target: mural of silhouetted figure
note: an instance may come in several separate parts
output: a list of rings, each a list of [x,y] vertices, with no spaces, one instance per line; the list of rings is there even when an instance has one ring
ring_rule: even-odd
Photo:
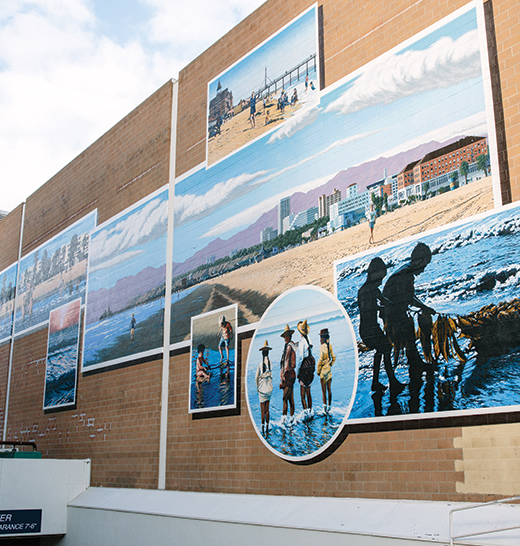
[[[397,363],[401,349],[405,347],[409,371],[410,380],[415,382],[420,378],[425,365],[419,354],[416,344],[416,339],[414,321],[410,313],[410,307],[415,307],[420,309],[422,313],[436,314],[435,310],[421,302],[415,295],[415,277],[424,271],[431,260],[431,250],[426,244],[419,242],[412,251],[410,261],[390,276],[383,289],[383,295],[389,302],[385,307],[385,313],[387,333],[394,345],[394,367]]]

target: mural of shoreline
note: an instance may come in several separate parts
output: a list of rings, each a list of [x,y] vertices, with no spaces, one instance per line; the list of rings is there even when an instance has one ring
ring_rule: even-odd
[[[81,300],[78,299],[52,311],[50,315],[44,396],[43,409],[49,409],[72,405],[75,403],[78,365],[79,336]]]
[[[208,165],[218,161],[294,116],[302,109],[317,103],[319,99],[319,84],[317,46],[317,18],[316,9],[314,6],[208,84],[208,132],[207,155]]]
[[[276,297],[285,291],[296,286],[311,284],[333,291],[333,263],[347,255],[353,255],[370,249],[368,224],[364,223],[295,248],[195,286],[182,292],[172,294],[172,305],[175,310],[176,334],[171,343],[189,338],[191,313],[203,313],[213,306],[217,308],[237,302],[239,324],[250,324],[259,321],[263,313]],[[431,199],[398,209],[378,218],[375,229],[376,246],[417,234],[493,208],[493,198],[490,178],[487,178]],[[184,337],[179,336],[184,331]]]
[[[173,295],[171,341],[175,343],[189,338],[189,317],[239,301],[239,325],[257,321],[273,299],[251,283],[254,294],[241,289],[243,282],[229,283],[237,269],[246,277],[262,262],[276,260],[283,270],[292,267],[290,254],[298,247],[303,260],[314,244],[322,244],[319,237],[334,238],[358,227],[371,203],[375,203],[380,213],[397,214],[400,207],[410,209],[419,201],[433,202],[466,188],[470,203],[459,210],[462,216],[481,189],[480,182],[489,175],[488,135],[484,88],[487,84],[482,71],[476,9],[471,5],[398,49],[380,58],[321,94],[320,105],[306,111],[305,117],[287,121],[274,132],[253,142],[207,170],[201,169],[175,182],[175,228],[173,248]],[[453,204],[443,199],[447,221]],[[328,256],[323,255],[317,259],[328,261]],[[284,290],[277,286],[275,296]]]
[[[0,272],[0,343],[7,341],[10,337],[12,333],[14,312],[15,294],[16,287],[17,263]]]
[[[348,318],[332,295],[315,287],[303,286],[289,291],[280,296],[265,313],[252,341],[247,359],[246,384],[247,399],[250,415],[259,436],[270,449],[283,458],[302,460],[313,457],[322,452],[338,434],[344,421],[348,416],[354,398],[357,379],[357,353],[354,334]],[[286,367],[287,339],[294,350],[295,380],[291,388],[294,405],[294,412],[289,402],[284,416],[284,399],[287,390],[281,388],[281,373],[282,361]],[[309,385],[309,397],[302,398],[299,373],[303,357],[309,355],[306,348],[300,357],[300,345],[304,344],[304,338],[297,327],[298,323],[305,330],[314,360],[314,367],[305,380]],[[272,394],[263,395],[262,377],[266,371],[271,373],[267,380],[272,386]],[[270,418],[267,422],[261,417],[261,401],[268,401]],[[262,348],[267,345],[270,349],[265,353],[269,359],[268,365],[263,359]],[[322,388],[331,390],[324,396]],[[281,337],[288,331],[289,337]],[[326,369],[331,360],[332,366]],[[320,337],[326,332],[326,337]]]
[[[410,240],[338,261],[335,266],[337,296],[353,321],[355,332],[359,337],[358,291],[367,278],[367,267],[373,258],[380,257],[389,269],[380,288],[386,294],[385,287],[391,275],[407,264],[413,268],[412,252],[419,241],[430,247],[432,256],[424,271],[415,274],[415,294],[419,301],[437,312],[433,317],[432,347],[433,357],[429,357],[429,343],[416,342],[422,363],[417,365],[402,352],[394,371],[398,380],[409,385],[401,392],[392,393],[391,389],[383,391],[372,389],[374,350],[361,352],[358,393],[349,419],[369,419],[381,416],[396,416],[460,410],[517,406],[520,402],[520,373],[517,366],[520,353],[520,299],[520,209],[519,205],[506,208],[431,232],[427,232]],[[413,314],[416,329],[428,330],[418,322],[425,313],[415,304]],[[388,379],[381,363],[380,382],[388,387]],[[414,368],[421,376],[412,377]]]
[[[163,188],[104,224],[92,232],[89,261],[86,314],[82,366],[83,371],[114,364],[160,351],[163,338],[165,274],[168,190]]]
[[[19,283],[16,304],[15,319],[15,334],[19,335],[33,329],[43,327],[49,319],[49,314],[51,310],[62,306],[78,298],[84,301],[86,282],[90,231],[96,226],[97,212],[92,212],[21,259],[20,264]]]

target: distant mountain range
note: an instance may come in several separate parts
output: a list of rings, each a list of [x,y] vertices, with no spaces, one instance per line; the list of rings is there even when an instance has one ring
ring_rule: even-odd
[[[443,142],[431,141],[404,152],[399,153],[389,158],[383,157],[340,171],[326,183],[306,193],[298,192],[291,195],[291,213],[298,213],[318,205],[320,195],[331,195],[334,189],[340,190],[344,199],[348,188],[352,183],[357,183],[359,193],[365,191],[368,185],[383,179],[385,169],[389,176],[399,173],[410,163],[418,160],[427,154],[463,138],[465,135],[452,138]],[[208,258],[213,255],[217,259],[227,256],[235,249],[242,249],[260,243],[260,234],[263,229],[270,227],[277,229],[278,223],[278,207],[276,206],[264,214],[252,224],[227,240],[218,238],[213,240],[205,247],[182,263],[173,262],[173,277],[189,272],[206,262]]]
[[[164,287],[166,270],[165,265],[159,268],[147,267],[137,274],[124,277],[118,280],[114,286],[108,289],[102,288],[96,291],[88,293],[87,311],[86,324],[98,321],[102,315],[109,316],[117,313],[134,304],[144,303],[148,299],[152,299],[157,296],[159,290]],[[110,308],[110,314],[105,314]],[[149,298],[143,297],[149,294]]]

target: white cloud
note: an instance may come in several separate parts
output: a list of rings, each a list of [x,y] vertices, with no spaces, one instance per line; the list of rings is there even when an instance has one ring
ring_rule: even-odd
[[[234,200],[250,192],[262,180],[267,171],[259,171],[255,173],[246,173],[216,184],[205,193],[201,195],[189,194],[176,196],[174,201],[175,205],[175,225],[178,227],[186,222],[195,220],[213,212],[229,201]]]
[[[417,138],[407,141],[368,160],[375,159],[381,156],[390,157],[404,151],[412,149],[424,143],[433,141],[442,142],[457,136],[487,136],[488,132],[485,111],[477,113],[419,136]]]
[[[369,67],[340,98],[334,101],[326,108],[327,112],[335,111],[347,115],[377,104],[387,104],[404,97],[432,89],[447,87],[481,75],[481,67],[478,34],[476,30],[467,33],[455,41],[445,36],[423,51],[409,51],[382,59]]]
[[[140,210],[117,222],[115,226],[109,229],[102,229],[93,236],[90,248],[90,259],[89,268],[93,271],[102,268],[107,268],[109,264],[113,265],[132,258],[140,252],[134,248],[165,235],[167,222],[167,211],[168,203],[164,200],[155,199],[148,203]]]
[[[287,190],[275,195],[271,196],[216,225],[213,229],[204,234],[201,238],[216,237],[238,228],[246,224],[252,224],[263,214],[278,204],[282,198],[287,197]],[[299,192],[305,193],[324,184],[332,178],[335,174],[325,175],[307,182],[290,190],[292,194]]]
[[[175,51],[189,61],[201,53],[211,44],[216,41],[231,29],[237,23],[262,4],[264,0],[218,0],[193,0],[181,2],[173,2],[169,0],[146,0],[146,3],[154,9],[155,14],[149,23],[151,40],[169,45]]]
[[[280,128],[271,135],[268,142],[272,143],[278,140],[291,137],[296,133],[315,122],[318,117],[321,110],[318,106],[311,106],[313,107],[303,109],[295,115],[287,120]]]
[[[173,77],[198,54],[260,4],[260,0],[227,0],[220,2],[197,0],[187,3],[156,0],[141,0],[151,8],[153,16],[132,35],[116,42],[98,30],[106,27],[106,22],[96,19],[93,0],[13,0],[2,2],[0,13],[0,153],[2,194],[0,198],[0,209],[11,210],[169,79]]]

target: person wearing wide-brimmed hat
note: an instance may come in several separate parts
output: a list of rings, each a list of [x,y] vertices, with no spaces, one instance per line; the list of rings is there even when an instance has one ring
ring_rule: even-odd
[[[268,345],[268,341],[266,340],[263,346],[259,349],[262,353],[262,360],[257,368],[255,376],[255,381],[259,398],[261,413],[261,417],[262,433],[268,434],[269,430],[270,415],[269,410],[270,401],[273,389],[272,376],[272,369],[271,362],[269,358],[269,352],[273,349]]]
[[[311,352],[312,345],[309,336],[310,328],[306,319],[297,323],[297,329],[301,336],[301,339],[298,344],[298,361],[296,373],[300,386],[300,395],[305,417],[311,416],[312,407],[311,384],[313,380],[315,371],[315,360]]]
[[[336,359],[330,341],[330,335],[328,329],[325,328],[320,331],[320,353],[317,365],[317,374],[319,375],[322,389],[323,403],[324,410],[326,413],[330,410],[332,399],[332,391],[331,387],[332,381],[332,367]]]
[[[296,366],[296,347],[292,340],[292,335],[294,332],[287,324],[284,331],[281,335],[284,339],[285,343],[280,363],[280,387],[283,391],[283,420],[285,420],[290,406],[290,415],[292,420],[294,413],[294,396],[293,389],[296,376],[295,370]]]

